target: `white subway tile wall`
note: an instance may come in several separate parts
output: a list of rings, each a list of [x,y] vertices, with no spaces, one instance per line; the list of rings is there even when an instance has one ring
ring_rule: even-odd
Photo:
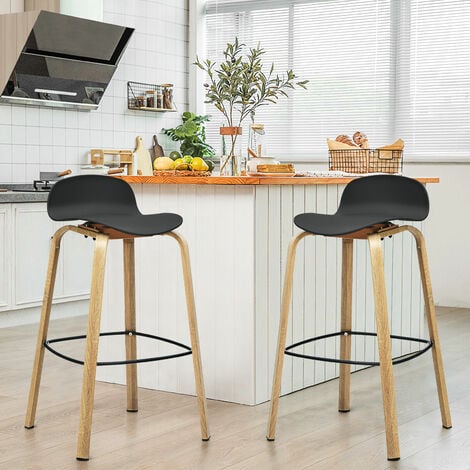
[[[89,112],[30,106],[0,104],[0,183],[25,183],[38,178],[40,171],[58,171],[69,168],[77,175],[81,165],[89,162],[89,152],[91,148],[122,149],[134,149],[136,136],[141,134],[147,147],[151,147],[153,134],[157,134],[165,150],[170,151],[177,148],[176,144],[160,133],[162,128],[173,127],[179,123],[181,114],[188,106],[188,0],[140,0],[129,2],[118,0],[104,0],[104,21],[136,28],[134,34],[125,52],[111,83],[105,93],[98,110]],[[178,113],[156,113],[141,111],[131,111],[127,109],[127,80],[154,84],[174,83],[174,99]],[[24,1],[1,0],[0,4],[5,10],[0,13],[18,12],[23,10]]]

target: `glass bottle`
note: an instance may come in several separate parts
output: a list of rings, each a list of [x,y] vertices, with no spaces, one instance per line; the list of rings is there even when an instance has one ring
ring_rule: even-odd
[[[256,168],[259,163],[265,149],[264,146],[264,134],[265,136],[264,124],[256,123],[252,123],[249,128],[249,132],[247,152],[247,161],[246,165],[249,172],[256,172],[257,168]]]
[[[264,144],[264,134],[265,136],[264,124],[256,123],[251,123],[249,130],[249,137],[248,148],[252,151],[247,153],[252,157],[256,157],[260,158],[263,156]]]
[[[153,108],[155,107],[155,91],[153,90],[147,90],[146,93],[146,107]]]

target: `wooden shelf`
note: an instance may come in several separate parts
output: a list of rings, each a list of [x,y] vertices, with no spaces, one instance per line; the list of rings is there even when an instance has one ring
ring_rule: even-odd
[[[175,112],[178,110],[174,109],[161,108],[141,107],[128,107],[129,110],[149,111],[154,112]]]

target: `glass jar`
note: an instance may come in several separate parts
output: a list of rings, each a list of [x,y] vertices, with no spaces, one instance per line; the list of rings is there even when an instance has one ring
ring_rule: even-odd
[[[147,90],[146,93],[146,106],[150,108],[154,108],[155,106],[155,91],[153,90]]]
[[[167,109],[173,109],[173,84],[163,84],[161,85],[162,89],[162,108]]]
[[[264,134],[265,136],[264,124],[252,123],[249,128],[248,147],[248,159],[256,157],[260,158],[263,156],[264,146]]]
[[[145,97],[143,96],[137,96],[136,99],[135,103],[137,108],[145,107]]]

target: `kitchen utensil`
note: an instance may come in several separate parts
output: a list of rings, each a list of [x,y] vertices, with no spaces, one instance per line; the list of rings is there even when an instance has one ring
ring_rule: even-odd
[[[73,172],[69,169],[59,172],[40,172],[39,179],[33,181],[33,183],[31,191],[49,191],[54,183],[61,178],[67,176]]]
[[[137,171],[139,175],[139,169],[142,176],[152,176],[153,172],[152,163],[149,151],[144,147],[143,142],[141,136],[136,136],[136,147],[133,153],[136,155],[137,165]]]
[[[124,168],[111,168],[113,169],[109,169],[107,173],[109,175],[113,175],[120,174],[124,172]]]
[[[80,174],[88,174],[103,175],[107,175],[109,170],[109,167],[104,165],[85,165],[80,167]]]
[[[159,143],[156,135],[153,135],[153,143],[154,141],[153,148],[153,158],[164,156],[164,151],[162,147]]]
[[[72,173],[71,169],[67,169],[61,172],[40,172],[40,177],[38,178],[42,181],[47,181],[51,182],[59,180],[59,179]]]

